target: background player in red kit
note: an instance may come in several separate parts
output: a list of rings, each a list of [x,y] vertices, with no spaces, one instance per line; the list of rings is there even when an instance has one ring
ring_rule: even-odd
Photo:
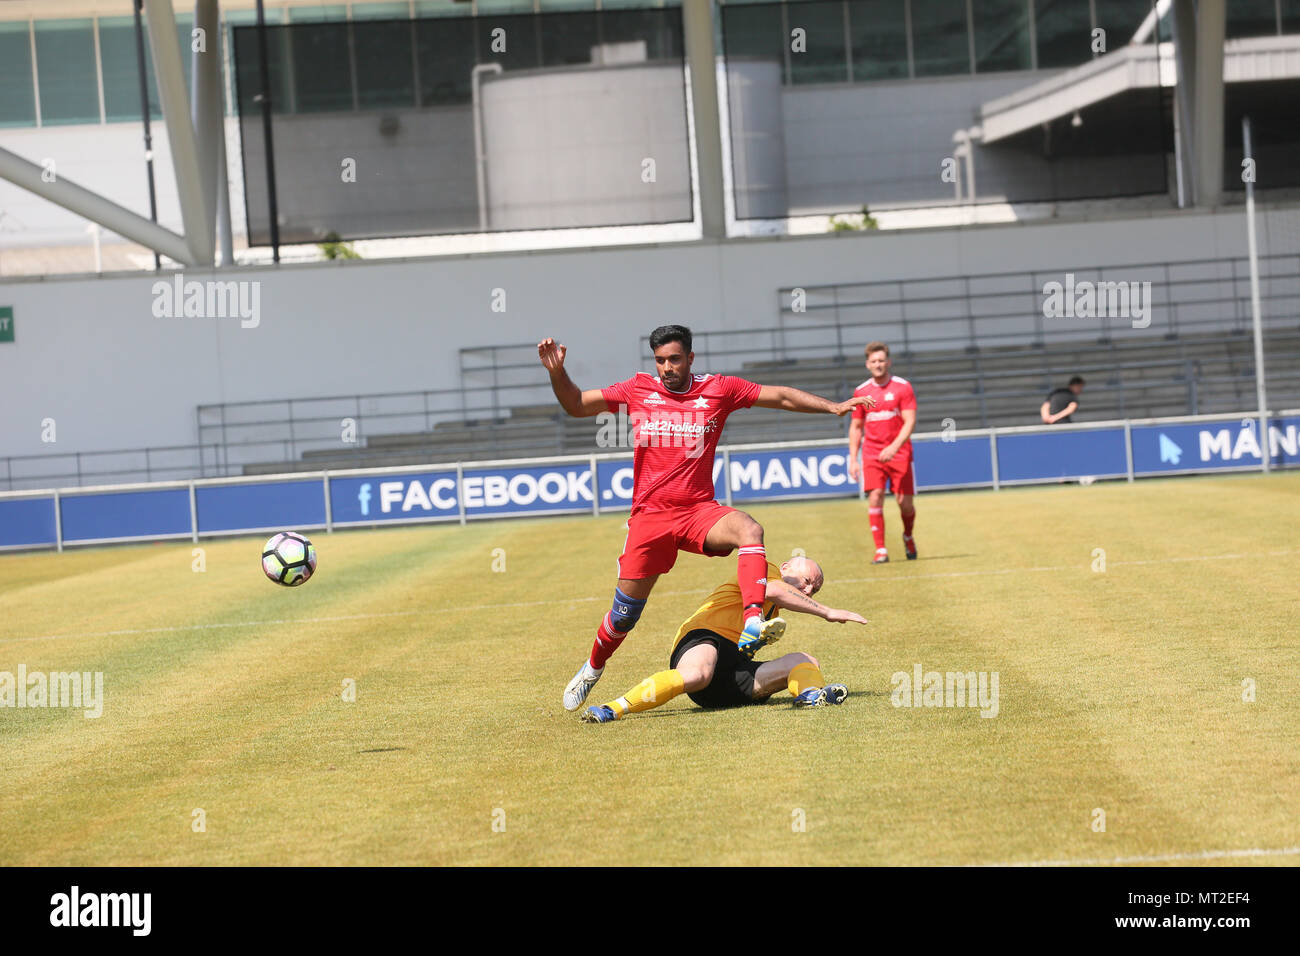
[[[854,408],[849,434],[849,476],[856,481],[861,473],[864,490],[868,493],[869,517],[875,545],[874,564],[889,561],[885,544],[883,502],[887,483],[897,499],[903,526],[903,541],[907,558],[911,561],[918,556],[912,534],[915,515],[913,497],[915,493],[911,438],[916,422],[916,399],[910,382],[891,374],[892,363],[888,346],[876,340],[865,347],[866,367],[872,377],[855,389],[854,396],[874,399],[874,407],[869,411],[864,407]]]
[[[673,566],[680,551],[723,557],[739,547],[737,576],[743,607],[742,650],[778,640],[785,627],[780,617],[764,622],[762,612],[767,583],[767,564],[762,527],[745,513],[714,501],[713,460],[726,417],[734,410],[754,406],[841,415],[871,400],[861,397],[838,403],[789,387],[760,385],[733,376],[692,374],[691,330],[677,324],[656,328],[649,338],[659,376],[641,373],[601,390],[580,390],[564,370],[566,347],[547,337],[537,347],[560,405],[573,417],[589,417],[627,407],[635,441],[633,502],[613,605],[600,624],[590,655],[566,688],[563,699],[566,710],[579,708],[602,673],[606,662],[638,620],[656,580]]]

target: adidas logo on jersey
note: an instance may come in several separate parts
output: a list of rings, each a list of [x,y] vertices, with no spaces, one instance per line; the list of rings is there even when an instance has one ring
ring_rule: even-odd
[[[666,404],[666,400],[662,396],[657,393],[650,393],[643,401],[644,404],[649,405],[659,405]]]

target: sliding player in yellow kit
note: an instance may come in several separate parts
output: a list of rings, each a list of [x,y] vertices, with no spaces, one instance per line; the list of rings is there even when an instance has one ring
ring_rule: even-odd
[[[759,647],[778,641],[785,631],[785,620],[775,616],[778,609],[813,614],[833,623],[867,623],[866,619],[854,612],[826,607],[811,598],[824,584],[823,572],[816,562],[800,555],[778,566],[768,561],[763,619],[774,623],[766,639],[748,639],[739,628],[741,597],[736,581],[729,581],[716,588],[700,608],[678,629],[670,659],[670,668],[648,677],[623,696],[603,705],[588,707],[580,717],[586,723],[602,723],[657,707],[685,692],[702,708],[718,708],[760,703],[784,687],[794,696],[794,706],[804,708],[843,703],[849,692],[843,684],[826,684],[815,657],[801,652],[790,653],[771,661],[757,662],[752,659]]]

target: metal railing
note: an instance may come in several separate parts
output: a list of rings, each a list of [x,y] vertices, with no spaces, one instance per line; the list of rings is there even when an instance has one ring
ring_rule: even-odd
[[[393,445],[341,442],[337,434],[300,458],[292,454],[289,439],[45,455],[0,457],[0,489],[7,490],[212,478],[276,472],[442,463],[476,459],[598,452],[595,419],[568,419],[556,408],[550,418],[530,416],[513,431],[494,426],[466,429],[464,440],[435,442],[436,431]],[[1206,375],[1196,360],[1168,360],[1121,366],[1081,366],[1091,385],[1084,402],[1084,415],[1228,414],[1253,415],[1253,367],[1235,373]],[[1048,383],[1038,379],[1033,386],[1005,387],[1007,383],[1036,376],[1033,371],[988,372],[973,385],[970,376],[938,375],[925,379],[920,428],[934,427],[945,417],[980,426],[1034,423]],[[783,415],[780,434],[785,440],[814,440],[842,435],[844,422],[827,416]],[[1300,372],[1300,368],[1269,373],[1274,404],[1300,406]],[[767,418],[747,424],[747,414],[730,419],[723,441],[772,432]]]
[[[1112,392],[1119,415],[1141,405],[1150,390],[1183,388],[1186,401],[1159,405],[1159,413],[1225,411],[1251,403],[1254,357],[1233,350],[1249,326],[1249,288],[1244,258],[1071,269],[1079,280],[1151,281],[1153,321],[1141,331],[1111,320],[1080,319],[1078,328],[1045,327],[1042,312],[1043,282],[1063,280],[1065,270],[805,286],[796,312],[791,289],[781,289],[777,325],[766,328],[695,333],[698,368],[735,371],[761,380],[769,364],[785,384],[818,381],[841,392],[862,379],[861,346],[872,337],[892,342],[897,373],[925,382],[922,400],[928,414],[949,400],[978,411],[982,425],[1007,423],[999,409],[1021,403],[1031,421],[1044,389],[1060,376],[1078,372]],[[62,482],[75,484],[236,475],[290,462],[300,468],[432,461],[590,450],[591,425],[565,419],[536,363],[534,343],[505,343],[460,350],[460,387],[198,406],[196,445],[0,458],[0,480],[8,490]],[[1265,323],[1275,346],[1266,353],[1271,391],[1285,404],[1300,395],[1300,254],[1261,256]],[[1230,351],[1229,372],[1207,376],[1197,362],[1215,347]],[[1233,392],[1229,409],[1203,399],[1217,390]],[[796,419],[788,430],[796,435],[817,429]],[[1014,379],[1033,380],[1033,386],[998,388]],[[649,355],[648,337],[642,336],[637,356]]]
[[[1067,266],[1052,270],[788,287],[777,290],[778,325],[752,329],[696,332],[694,340],[695,355],[710,368],[737,369],[752,363],[796,361],[814,356],[822,360],[860,356],[863,345],[876,338],[890,343],[896,355],[961,350],[976,352],[998,347],[1138,343],[1169,337],[1247,331],[1251,323],[1248,261],[1240,258],[1086,267]],[[1133,328],[1132,319],[1112,316],[1073,319],[1070,327],[1050,327],[1043,314],[1045,283],[1062,282],[1069,273],[1079,282],[1151,282],[1151,324],[1145,329]],[[1262,313],[1265,328],[1300,327],[1300,254],[1260,256]],[[648,354],[648,335],[640,339],[643,354]]]

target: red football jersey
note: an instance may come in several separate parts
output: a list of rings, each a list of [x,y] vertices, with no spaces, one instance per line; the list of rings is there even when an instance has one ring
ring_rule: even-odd
[[[856,406],[852,412],[854,421],[864,421],[863,449],[877,452],[893,442],[902,429],[901,410],[917,408],[913,389],[908,381],[897,376],[891,376],[883,386],[876,385],[873,379],[867,379],[854,390],[854,397],[863,396],[873,398],[877,405],[869,410],[864,406]],[[911,453],[910,439],[899,449],[900,453]]]
[[[634,463],[633,513],[679,507],[714,500],[713,462],[716,449],[727,416],[736,409],[752,407],[759,395],[760,385],[736,377],[724,375],[693,375],[690,388],[684,393],[670,392],[657,376],[639,372],[631,378],[601,390],[612,413],[625,405],[635,444]]]

